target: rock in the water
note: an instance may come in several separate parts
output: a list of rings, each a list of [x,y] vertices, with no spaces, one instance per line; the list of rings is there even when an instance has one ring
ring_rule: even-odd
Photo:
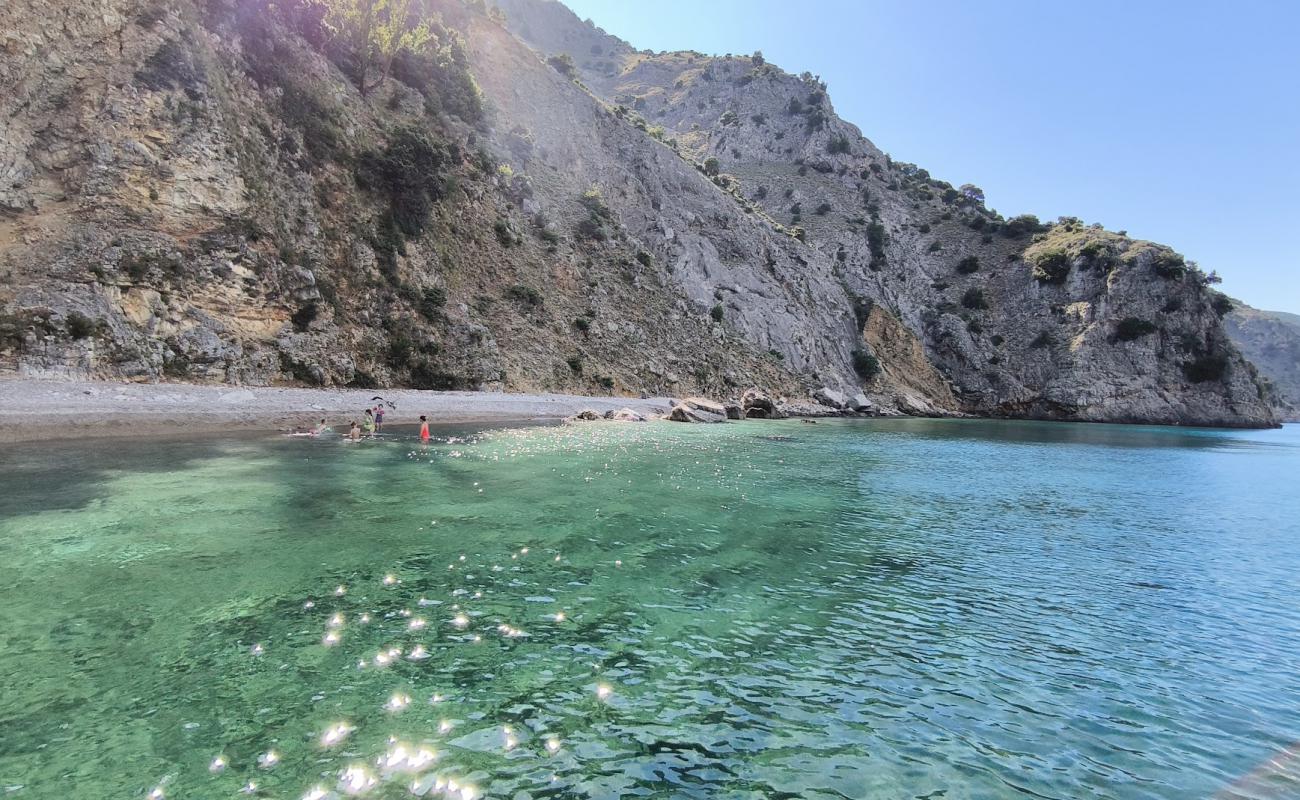
[[[814,392],[813,396],[816,401],[821,404],[838,410],[847,407],[847,398],[843,393],[826,387],[822,387]]]
[[[739,420],[744,418],[744,413],[743,409],[740,405],[733,403],[725,404],[725,412],[728,419],[733,420]]]
[[[601,419],[601,415],[593,409],[585,409],[574,415],[575,419],[587,421],[592,421]]]
[[[629,408],[624,408],[617,411],[610,412],[606,417],[615,421],[646,422],[646,417]]]
[[[726,418],[725,414],[715,414],[691,407],[683,403],[674,406],[666,418],[672,421],[698,423],[707,423],[724,422]]]

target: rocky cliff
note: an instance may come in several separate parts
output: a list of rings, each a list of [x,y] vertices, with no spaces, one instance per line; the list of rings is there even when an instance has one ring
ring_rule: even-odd
[[[1227,333],[1243,354],[1258,368],[1268,396],[1274,401],[1280,416],[1288,421],[1300,422],[1300,315],[1254,309],[1238,302],[1225,319]]]
[[[1201,273],[1170,249],[1067,219],[1051,225],[995,214],[975,187],[955,188],[912,165],[895,162],[835,114],[825,87],[810,75],[793,76],[755,57],[640,52],[546,0],[507,0],[498,10],[456,0],[431,1],[423,12],[435,21],[429,46],[394,59],[390,77],[371,88],[347,44],[324,29],[315,5],[304,0],[96,0],[19,0],[0,10],[0,369],[28,374],[236,382],[419,386],[734,395],[749,384],[800,397],[819,386],[869,393],[879,404],[911,412],[1196,424],[1267,425],[1274,420],[1258,379],[1223,332],[1222,304]]]

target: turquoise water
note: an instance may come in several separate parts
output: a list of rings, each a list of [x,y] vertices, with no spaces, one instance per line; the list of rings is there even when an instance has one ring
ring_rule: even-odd
[[[1300,428],[1255,432],[973,421],[885,420],[678,425],[662,423],[451,431],[427,448],[406,437],[356,444],[270,437],[11,445],[0,458],[0,796],[19,798],[239,798],[403,797],[1070,798],[1300,798]]]

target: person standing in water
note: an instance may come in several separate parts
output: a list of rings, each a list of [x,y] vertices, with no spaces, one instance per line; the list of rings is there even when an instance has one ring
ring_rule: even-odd
[[[375,423],[372,409],[366,408],[362,424],[362,429],[367,436],[373,435],[375,431]]]
[[[357,422],[352,420],[350,423],[349,438],[353,441],[359,441],[361,432]]]
[[[419,418],[421,423],[419,432],[420,438],[422,442],[428,442],[430,439],[430,434],[427,419],[425,415],[421,415]]]
[[[382,403],[375,407],[375,433],[381,433],[384,416],[384,408]]]

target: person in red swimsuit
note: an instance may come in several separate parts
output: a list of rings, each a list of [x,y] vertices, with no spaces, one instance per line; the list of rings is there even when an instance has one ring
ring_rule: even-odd
[[[425,415],[421,415],[419,418],[421,423],[420,430],[420,439],[424,442],[428,442],[430,438],[430,434],[427,420]]]

